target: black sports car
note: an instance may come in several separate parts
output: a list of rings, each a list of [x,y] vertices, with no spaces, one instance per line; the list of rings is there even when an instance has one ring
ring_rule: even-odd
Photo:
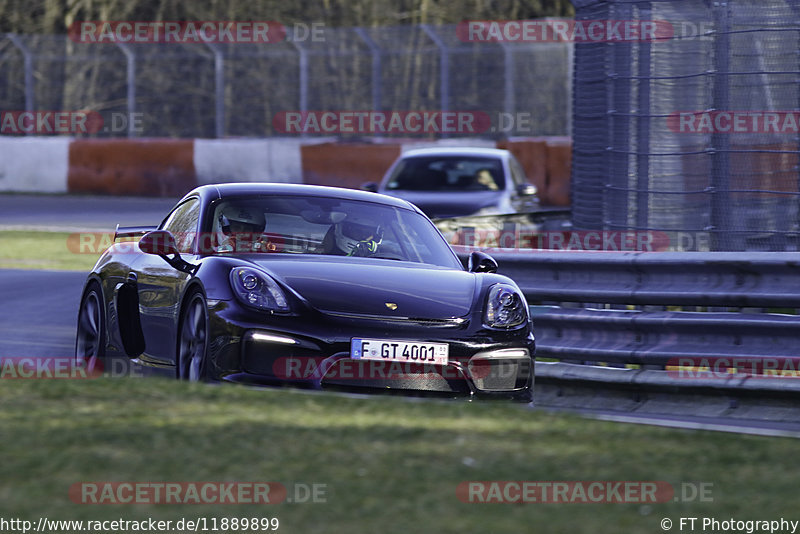
[[[198,187],[183,197],[157,228],[117,228],[115,238],[141,236],[138,242],[117,242],[102,254],[84,285],[78,320],[76,359],[94,369],[106,359],[127,358],[145,366],[161,368],[184,380],[219,380],[264,384],[291,383],[315,387],[372,388],[437,393],[531,398],[534,340],[527,303],[513,280],[497,274],[495,260],[479,252],[472,253],[466,270],[435,226],[415,206],[403,200],[363,191],[291,184],[223,184]]]

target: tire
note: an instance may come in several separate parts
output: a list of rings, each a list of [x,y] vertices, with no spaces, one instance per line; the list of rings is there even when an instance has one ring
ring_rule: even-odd
[[[208,325],[206,299],[199,290],[193,290],[187,295],[179,323],[176,362],[176,378],[181,380],[208,381],[208,359],[207,355],[208,339]]]
[[[106,355],[106,324],[105,309],[100,285],[95,281],[91,281],[87,287],[82,298],[79,310],[76,336],[75,363],[80,367],[84,367],[89,375],[102,371]]]

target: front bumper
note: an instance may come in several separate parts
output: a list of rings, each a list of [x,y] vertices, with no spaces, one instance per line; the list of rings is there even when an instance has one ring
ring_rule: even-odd
[[[215,376],[222,380],[260,384],[293,384],[320,389],[384,390],[453,396],[503,397],[529,399],[534,381],[534,339],[525,329],[513,332],[490,332],[470,328],[469,323],[442,327],[337,317],[320,313],[312,318],[269,316],[268,321],[247,310],[222,304],[209,310],[211,322],[209,352],[211,366]],[[449,360],[447,365],[438,365],[391,361],[359,360],[351,358],[350,346],[352,337],[399,339],[449,343]]]

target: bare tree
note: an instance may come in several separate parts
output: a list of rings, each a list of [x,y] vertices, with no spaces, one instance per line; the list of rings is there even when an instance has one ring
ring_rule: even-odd
[[[516,20],[550,16],[572,16],[573,10],[569,0],[299,0],[291,2],[283,0],[193,0],[189,2],[178,0],[0,0],[0,33],[65,33],[73,21],[126,20],[274,20],[285,24],[319,22],[335,27],[362,26],[379,26],[424,23],[435,24],[456,23],[466,19]]]

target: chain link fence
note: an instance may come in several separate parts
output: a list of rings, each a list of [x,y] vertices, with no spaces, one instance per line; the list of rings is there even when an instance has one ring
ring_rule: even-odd
[[[456,25],[433,26],[429,25],[367,28],[316,28],[312,38],[295,34],[290,29],[286,39],[276,43],[82,43],[60,35],[0,35],[0,110],[91,110],[99,112],[109,124],[91,136],[239,137],[261,137],[283,134],[274,126],[275,117],[282,112],[330,111],[478,111],[492,118],[492,128],[483,133],[491,138],[524,135],[564,135],[568,133],[571,47],[570,43],[509,43],[465,42],[458,37]],[[525,121],[512,120],[525,113]]]
[[[798,211],[800,95],[800,2],[796,0],[739,0],[717,1],[685,0],[574,0],[577,21],[620,20],[659,21],[671,30],[664,39],[575,43],[574,103],[573,220],[577,228],[666,232],[679,242],[678,250],[798,250]]]

